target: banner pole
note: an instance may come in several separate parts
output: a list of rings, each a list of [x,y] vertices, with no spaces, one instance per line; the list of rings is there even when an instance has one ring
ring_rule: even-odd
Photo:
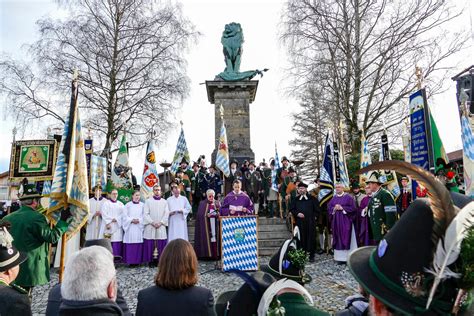
[[[66,235],[66,233],[64,233],[61,238],[61,249],[60,258],[59,277],[59,283],[62,283],[63,278],[64,274],[65,258],[65,252],[67,240]]]

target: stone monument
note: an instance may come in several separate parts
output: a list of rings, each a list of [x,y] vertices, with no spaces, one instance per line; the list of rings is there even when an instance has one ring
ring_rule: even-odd
[[[216,76],[214,80],[205,82],[208,96],[208,101],[215,106],[215,141],[216,147],[212,154],[212,161],[215,162],[215,158],[219,142],[220,130],[222,123],[220,113],[220,105],[224,110],[224,119],[226,126],[230,160],[238,160],[240,165],[244,160],[255,160],[255,155],[250,146],[250,117],[249,106],[255,99],[258,84],[258,80],[250,80],[257,75],[262,76],[267,69],[240,72],[240,63],[242,54],[243,34],[242,29],[239,23],[231,23],[226,25],[221,40],[226,66],[225,70]]]

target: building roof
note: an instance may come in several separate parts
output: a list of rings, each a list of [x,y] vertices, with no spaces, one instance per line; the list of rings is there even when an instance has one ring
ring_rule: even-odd
[[[447,154],[450,161],[455,161],[462,160],[463,158],[463,150],[461,149],[454,151]]]
[[[0,178],[7,177],[9,176],[9,170],[8,170],[4,172],[1,172],[0,174]]]

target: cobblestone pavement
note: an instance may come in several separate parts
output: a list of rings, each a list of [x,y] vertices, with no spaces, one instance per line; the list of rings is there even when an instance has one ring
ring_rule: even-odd
[[[355,293],[358,285],[349,272],[346,265],[337,265],[330,256],[324,255],[320,256],[316,255],[316,261],[308,265],[307,271],[313,278],[312,282],[306,286],[313,296],[316,307],[331,313],[344,308],[344,298]],[[118,266],[117,271],[118,283],[129,306],[133,313],[136,308],[136,299],[139,290],[153,285],[153,280],[156,270],[148,267],[137,267],[131,268],[124,266]],[[227,273],[223,273],[219,270],[214,270],[214,262],[199,262],[200,273],[201,273],[198,285],[211,289],[216,299],[222,292],[238,289],[243,282],[239,277]],[[51,273],[51,282],[47,285],[39,286],[34,289],[33,295],[32,310],[34,315],[44,315],[46,308],[48,294],[49,290],[58,280],[57,270],[55,268]],[[261,257],[259,262],[262,266],[268,262],[269,257]]]

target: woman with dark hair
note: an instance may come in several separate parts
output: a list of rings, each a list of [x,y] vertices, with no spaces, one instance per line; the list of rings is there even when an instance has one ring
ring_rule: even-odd
[[[211,291],[203,287],[195,286],[198,280],[197,267],[198,262],[193,247],[189,242],[182,239],[175,239],[166,246],[159,261],[158,272],[155,278],[155,285],[139,291],[138,296],[136,315],[161,315],[163,316],[170,315],[174,316],[179,315],[215,315],[214,308],[214,300]]]

